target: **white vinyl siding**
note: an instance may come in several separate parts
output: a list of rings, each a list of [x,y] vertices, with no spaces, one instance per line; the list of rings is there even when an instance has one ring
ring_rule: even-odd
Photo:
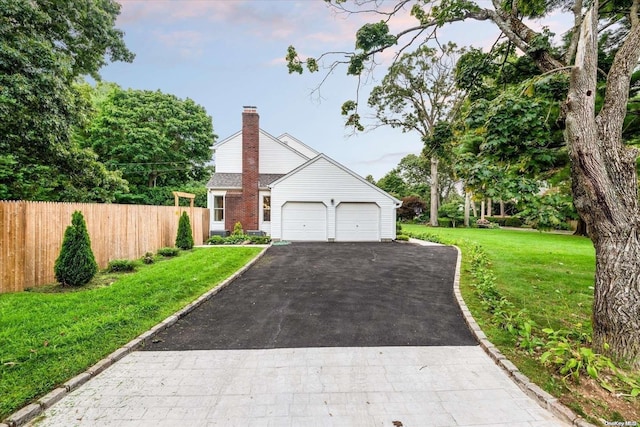
[[[315,202],[286,202],[282,208],[282,239],[288,241],[327,241],[327,211],[326,207],[323,203]]]
[[[342,203],[375,203],[379,209],[379,233],[375,241],[395,239],[396,200],[382,191],[344,169],[338,166],[321,155],[290,175],[276,182],[271,191],[272,217],[272,223],[271,234],[274,239],[284,238],[284,233],[282,217],[282,209],[287,201],[303,202],[304,201],[315,202],[322,201],[327,208],[327,240],[336,240],[336,208]]]
[[[285,174],[295,169],[310,159],[290,149],[282,142],[261,131],[260,134],[260,156],[259,160],[260,168],[260,173],[265,174]]]
[[[259,160],[260,168],[259,173],[264,174],[286,174],[309,160],[309,158],[291,149],[283,142],[273,137],[267,133],[261,130],[259,136]],[[242,173],[242,133],[240,132],[219,144],[214,146],[215,154],[215,171],[218,173]]]
[[[338,205],[336,209],[336,241],[347,241],[351,242],[364,241],[379,241],[379,224],[380,210],[376,203],[353,203],[343,202]]]
[[[288,134],[284,134],[277,138],[283,142],[287,145],[305,156],[310,159],[318,155],[319,153],[304,144],[300,141]]]
[[[215,155],[215,172],[220,173],[242,173],[242,133],[239,132],[217,145],[214,145]]]

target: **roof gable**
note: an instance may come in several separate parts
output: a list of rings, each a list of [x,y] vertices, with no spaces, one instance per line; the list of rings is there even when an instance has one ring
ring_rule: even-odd
[[[284,133],[277,138],[288,146],[303,154],[308,158],[312,158],[320,154],[319,152],[305,144],[301,141],[288,133]]]
[[[315,156],[320,153],[318,152],[287,133],[284,134],[277,138],[260,128],[259,131],[260,135],[292,152],[296,153],[305,159],[309,159],[313,157],[308,155],[310,151]],[[214,151],[218,149],[223,145],[228,143],[231,141],[238,141],[237,137],[243,135],[241,130],[215,144],[211,147]],[[286,141],[280,138],[290,138],[294,143],[293,145],[289,145]],[[296,146],[297,146],[303,150],[296,149]],[[303,151],[307,151],[306,155]]]
[[[396,204],[401,205],[402,201],[394,197],[349,169],[326,155],[321,153],[298,167],[282,177],[271,183],[268,188],[271,188],[285,181],[315,163],[321,160],[324,160],[356,179],[367,186],[373,189],[384,196],[390,199]]]

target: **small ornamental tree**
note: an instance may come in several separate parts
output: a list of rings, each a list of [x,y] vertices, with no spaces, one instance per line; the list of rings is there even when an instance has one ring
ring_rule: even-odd
[[[244,231],[241,223],[240,222],[236,222],[234,226],[234,229],[232,234],[235,236],[242,235],[244,235]]]
[[[411,220],[422,214],[426,209],[426,202],[419,197],[415,196],[408,196],[402,198],[402,206],[397,209],[397,217],[402,220]]]
[[[91,244],[83,214],[79,211],[75,211],[72,216],[72,224],[66,230],[64,236],[60,254],[55,263],[54,268],[56,278],[62,285],[80,286],[84,285],[90,281],[97,273],[98,267],[93,253],[91,248]]]
[[[188,250],[193,248],[194,244],[190,222],[188,214],[185,212],[183,212],[179,220],[178,230],[177,234],[176,243],[176,247],[184,250]]]

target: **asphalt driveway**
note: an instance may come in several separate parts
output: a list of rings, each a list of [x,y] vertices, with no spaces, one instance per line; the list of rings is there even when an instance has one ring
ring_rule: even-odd
[[[227,287],[148,343],[145,350],[206,350],[323,347],[434,346],[478,345],[466,325],[454,297],[453,286],[457,253],[454,248],[442,246],[420,246],[407,243],[293,243],[289,245],[272,246],[258,262]]]

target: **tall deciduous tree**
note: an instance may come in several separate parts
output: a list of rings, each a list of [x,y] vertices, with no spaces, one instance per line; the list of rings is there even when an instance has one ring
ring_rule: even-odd
[[[388,12],[380,11],[387,20],[409,7],[416,24],[392,35],[386,21],[366,24],[356,33],[356,51],[346,55],[347,73],[359,76],[376,54],[408,39],[407,44],[424,41],[423,35],[432,35],[439,28],[449,23],[471,19],[493,22],[516,47],[531,58],[543,73],[571,72],[568,95],[564,104],[565,138],[572,166],[572,181],[574,201],[577,211],[585,222],[596,251],[596,270],[593,311],[593,344],[596,350],[640,368],[640,262],[640,215],[636,166],[639,151],[626,145],[622,137],[630,90],[630,81],[640,58],[640,0],[605,4],[601,10],[599,0],[585,3],[575,0],[569,4],[575,18],[568,47],[561,57],[552,46],[549,33],[533,31],[524,18],[542,17],[563,2],[493,1],[489,3],[464,0],[433,1],[427,0],[398,0]],[[596,86],[598,70],[598,24],[600,20],[616,23],[624,29],[609,54],[610,65],[604,86]],[[290,47],[287,56],[290,71],[301,72],[304,64],[298,57],[294,48]],[[353,4],[377,7],[378,1],[355,0]],[[318,58],[314,58],[306,63],[310,72],[318,69]],[[604,102],[600,109],[596,108],[596,93],[603,92]],[[337,7],[344,9],[345,0],[336,0]]]
[[[210,171],[206,164],[211,158],[211,146],[215,139],[211,117],[207,115],[205,109],[190,99],[183,100],[169,94],[165,94],[159,91],[123,90],[114,86],[100,102],[97,115],[92,121],[85,135],[79,136],[84,146],[92,148],[110,169],[121,170],[124,178],[128,181],[133,194],[144,194],[149,188],[172,186],[177,187],[208,178]]]
[[[433,135],[436,125],[440,122],[451,120],[464,94],[455,85],[455,64],[460,52],[454,44],[444,44],[439,50],[425,45],[420,47],[413,52],[402,55],[389,69],[381,84],[372,89],[368,102],[369,106],[373,108],[378,123],[400,129],[404,132],[415,132],[419,134],[424,145],[424,156],[430,160],[430,222],[432,226],[437,226],[439,194],[438,183],[438,164],[445,151],[439,143],[439,139],[434,139]],[[357,105],[348,104],[342,108],[344,113],[349,114]]]
[[[82,197],[93,188],[103,188],[105,193],[122,186],[123,182],[96,163],[93,155],[80,149],[70,141],[71,127],[82,124],[88,105],[73,84],[77,77],[87,75],[98,77],[98,71],[106,62],[106,56],[113,61],[131,61],[134,55],[124,46],[123,33],[114,27],[120,7],[114,0],[51,1],[47,0],[17,1],[12,0],[0,0],[0,136],[0,197],[48,200],[72,199],[91,200],[91,195]],[[78,165],[89,171],[84,178],[65,178],[77,174]],[[108,198],[108,194],[103,194],[97,200]]]

